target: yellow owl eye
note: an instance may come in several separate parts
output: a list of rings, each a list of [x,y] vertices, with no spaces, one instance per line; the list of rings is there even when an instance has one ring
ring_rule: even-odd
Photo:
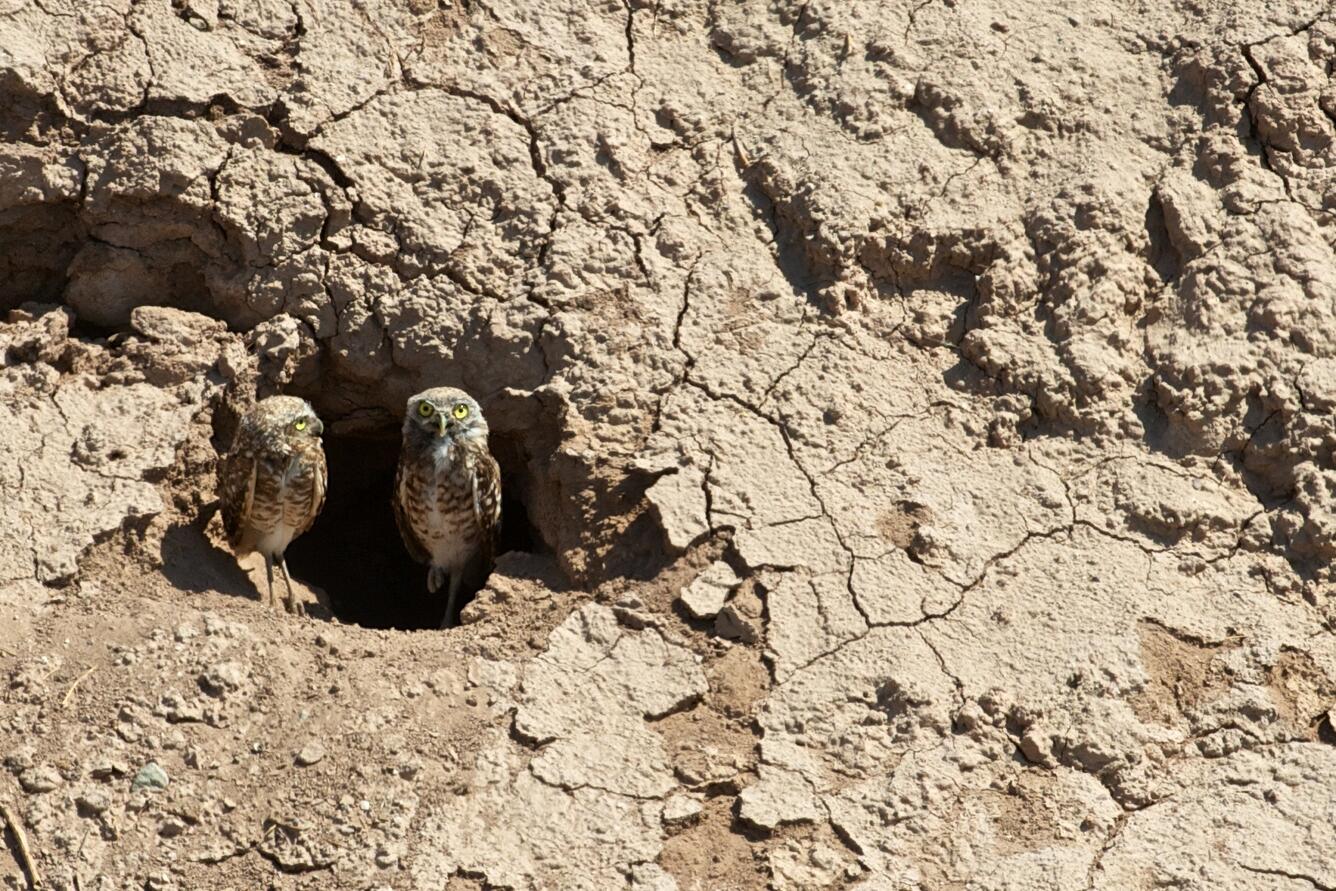
[[[432,405],[426,402],[420,402],[417,410],[419,415],[424,418],[430,417],[434,413],[434,409]]]
[[[453,417],[458,420],[461,420],[467,417],[469,413],[469,408],[466,404],[460,403],[455,405],[452,411]]]
[[[303,431],[308,427],[308,423],[305,419],[301,419],[296,421],[293,426],[296,431]]]

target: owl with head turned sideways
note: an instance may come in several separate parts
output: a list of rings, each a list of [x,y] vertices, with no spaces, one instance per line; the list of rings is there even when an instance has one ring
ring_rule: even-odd
[[[286,586],[285,607],[289,613],[299,614],[303,611],[293,591],[284,556],[289,543],[309,529],[324,506],[327,481],[327,464],[320,439],[324,425],[306,400],[289,396],[274,396],[259,401],[242,419],[231,448],[219,463],[218,490],[224,527],[230,545],[238,556],[258,551],[264,557],[268,584],[267,603],[274,604],[273,567],[277,563]]]
[[[449,582],[442,628],[452,622],[464,576],[488,571],[491,566],[501,515],[501,472],[488,447],[489,428],[477,402],[462,390],[442,386],[418,393],[408,400],[402,430],[402,443],[393,499],[397,524],[408,552],[416,561],[428,564],[427,587],[434,594]]]

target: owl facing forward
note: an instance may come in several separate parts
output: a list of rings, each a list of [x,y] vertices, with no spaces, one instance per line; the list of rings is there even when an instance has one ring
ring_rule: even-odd
[[[302,611],[293,591],[283,555],[290,542],[310,528],[324,505],[327,480],[326,461],[320,438],[324,426],[307,401],[291,396],[274,396],[260,401],[242,420],[231,449],[223,458],[219,470],[219,493],[225,533],[237,556],[257,551],[264,556],[268,585],[267,602],[273,604],[273,564],[278,563],[287,589],[286,611],[298,614]]]
[[[448,578],[449,585],[442,628],[449,626],[465,573],[490,569],[501,514],[501,488],[499,467],[488,449],[489,428],[476,401],[461,390],[443,387],[427,390],[408,399],[394,497],[395,516],[406,548],[415,560],[429,564],[427,583],[429,592],[436,593]]]

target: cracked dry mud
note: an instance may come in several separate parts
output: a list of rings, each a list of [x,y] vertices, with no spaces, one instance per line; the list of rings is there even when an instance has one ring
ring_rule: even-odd
[[[1,786],[49,889],[961,889],[1336,888],[1336,650],[1332,644],[1336,507],[1336,8],[1308,0],[1139,4],[936,0],[607,0],[603,2],[108,0],[0,0],[0,726]],[[507,483],[510,547],[455,631],[425,631],[419,582],[376,506],[404,398],[430,383],[463,386],[483,402]],[[309,397],[328,423],[331,507],[292,562],[314,617],[295,621],[258,604],[256,567],[227,554],[214,518],[213,461],[249,397],[280,391]],[[26,887],[11,835],[5,835],[0,887]],[[150,761],[166,773],[165,789],[133,782]]]

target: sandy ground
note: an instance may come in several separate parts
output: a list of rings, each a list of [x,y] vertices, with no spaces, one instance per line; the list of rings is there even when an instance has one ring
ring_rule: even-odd
[[[226,0],[0,0],[0,793],[48,889],[859,889],[1304,889],[1336,887],[1333,572],[1336,543],[1336,91],[1336,13],[1321,2],[865,2]],[[398,541],[388,503],[404,399],[429,385],[463,386],[482,403],[505,482],[504,556],[450,632]],[[213,465],[249,401],[279,391],[308,397],[326,421],[331,500],[289,559],[312,615],[296,620],[261,605],[262,571],[232,558],[218,532]],[[27,887],[15,832],[4,832],[0,887]]]

